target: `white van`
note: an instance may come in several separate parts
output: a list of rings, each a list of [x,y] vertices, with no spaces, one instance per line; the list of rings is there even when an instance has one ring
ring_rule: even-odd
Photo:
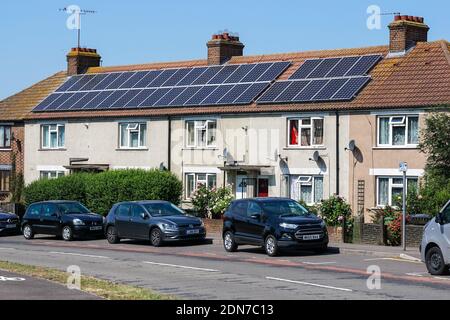
[[[442,275],[448,273],[450,264],[450,199],[436,217],[436,218],[432,220],[425,226],[422,242],[420,248],[422,261],[425,263],[430,274],[435,275]]]

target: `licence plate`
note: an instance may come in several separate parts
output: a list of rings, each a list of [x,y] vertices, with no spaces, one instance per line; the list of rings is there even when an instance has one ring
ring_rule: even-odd
[[[193,230],[187,230],[187,235],[198,234],[200,233],[200,230],[196,229],[191,229]]]
[[[316,240],[320,239],[320,235],[316,234],[318,235],[305,235],[303,236],[303,240]]]
[[[18,226],[14,224],[10,224],[5,226],[7,227],[5,228],[10,229],[15,228]]]
[[[90,227],[90,230],[93,231],[98,231],[103,229],[103,227],[101,226],[97,226],[93,227]]]

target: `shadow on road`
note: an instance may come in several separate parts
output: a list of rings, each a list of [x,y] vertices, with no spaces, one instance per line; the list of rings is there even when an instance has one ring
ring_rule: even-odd
[[[309,250],[291,249],[284,249],[279,253],[278,257],[294,257],[317,256],[330,256],[338,254],[340,254],[340,252],[339,248],[333,247],[329,247],[327,251],[323,253],[317,253],[313,251]],[[253,247],[251,248],[245,248],[241,249],[241,248],[237,251],[242,252],[257,254],[261,254],[265,255],[265,251],[263,248],[257,247]]]

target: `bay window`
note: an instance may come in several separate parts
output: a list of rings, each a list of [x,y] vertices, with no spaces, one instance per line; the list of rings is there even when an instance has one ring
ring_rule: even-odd
[[[186,126],[187,135],[186,147],[199,148],[214,147],[216,143],[216,139],[217,123],[215,120],[205,120],[201,121],[186,121]]]
[[[416,115],[412,115],[410,116],[383,116],[378,118],[378,146],[416,146],[419,142],[419,117]]]
[[[300,146],[302,147],[319,146],[323,145],[324,123],[324,118],[300,118],[298,119],[289,119],[288,122],[289,133],[288,134],[288,146]]]
[[[293,175],[290,177],[291,183],[291,198],[297,201],[303,201],[308,204],[312,204],[319,203],[323,198],[323,177],[319,176],[303,176]]]
[[[44,149],[57,149],[65,147],[65,124],[51,124],[49,125],[41,125],[42,147]]]
[[[403,195],[403,177],[377,177],[377,206],[381,207],[388,206],[395,206],[397,200],[401,199]],[[418,190],[418,177],[407,177],[406,191],[407,195],[411,190]]]
[[[207,187],[210,191],[216,187],[217,181],[217,175],[215,174],[197,173],[189,173],[187,174],[186,175],[186,199],[190,199],[197,188],[202,185]]]
[[[119,123],[120,133],[120,148],[129,149],[133,149],[146,148],[146,143],[147,127],[146,123]]]
[[[0,125],[0,148],[10,148],[11,146],[11,126],[5,125]]]

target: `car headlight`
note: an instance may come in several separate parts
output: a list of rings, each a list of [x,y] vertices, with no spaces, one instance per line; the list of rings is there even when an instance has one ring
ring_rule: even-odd
[[[326,228],[326,224],[323,220],[320,224],[320,225],[322,228]]]
[[[201,227],[205,227],[204,221],[202,219],[201,222]]]
[[[171,224],[169,224],[163,223],[162,226],[165,231],[178,231],[178,226]]]
[[[295,229],[299,226],[295,224],[283,223],[282,223],[279,225],[281,228],[290,229]]]
[[[106,222],[106,217],[103,216],[102,219],[104,225]]]
[[[76,226],[85,225],[85,224],[82,220],[78,219],[73,219],[73,224]]]

